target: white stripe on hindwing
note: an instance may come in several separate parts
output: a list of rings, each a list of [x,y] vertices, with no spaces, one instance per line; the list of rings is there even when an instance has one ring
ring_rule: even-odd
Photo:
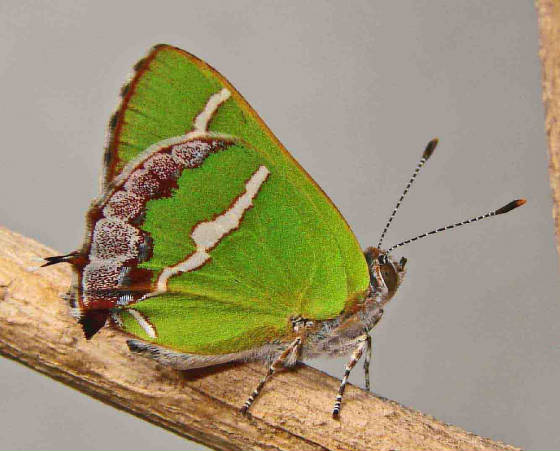
[[[253,205],[253,201],[270,172],[266,166],[261,165],[253,174],[245,185],[245,192],[240,196],[237,199],[231,207],[213,220],[197,224],[192,231],[191,236],[196,245],[196,250],[183,261],[173,266],[164,269],[158,279],[157,286],[157,291],[160,293],[166,291],[169,278],[180,273],[185,272],[192,271],[204,265],[210,258],[209,251],[219,244],[221,239],[239,227],[246,211]]]
[[[144,315],[138,311],[132,308],[128,308],[126,311],[132,315],[132,316],[150,338],[157,338],[157,334],[155,328],[148,321]]]

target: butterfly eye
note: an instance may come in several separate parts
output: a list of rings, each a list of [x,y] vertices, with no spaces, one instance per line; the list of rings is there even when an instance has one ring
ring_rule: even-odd
[[[399,263],[401,270],[404,270],[404,268],[407,262],[407,259],[404,257],[402,257],[399,262]]]
[[[386,254],[382,254],[378,256],[378,261],[380,265],[384,265],[388,263],[388,259]]]

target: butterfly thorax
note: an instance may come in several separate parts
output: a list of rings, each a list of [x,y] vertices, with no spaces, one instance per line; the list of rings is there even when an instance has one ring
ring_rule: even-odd
[[[361,309],[350,315],[341,315],[333,319],[319,322],[314,330],[310,331],[306,336],[302,349],[302,358],[305,359],[317,357],[322,355],[335,356],[344,355],[353,350],[359,337],[363,335],[365,330],[371,330],[379,321],[383,314],[383,310],[382,305],[378,303],[372,298],[367,298],[361,305]]]
[[[370,331],[382,318],[384,305],[390,301],[404,278],[406,259],[402,259],[398,262],[377,248],[367,248],[364,254],[370,271],[370,286],[364,299],[352,306],[336,318],[320,322],[307,336],[303,349],[303,358],[311,358],[325,354],[333,356],[349,354],[356,347],[356,343],[363,334]]]

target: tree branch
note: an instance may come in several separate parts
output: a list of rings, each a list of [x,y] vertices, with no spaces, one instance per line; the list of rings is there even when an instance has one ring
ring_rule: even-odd
[[[330,409],[339,381],[303,364],[295,371],[286,371],[275,376],[253,407],[249,419],[238,414],[239,407],[263,375],[265,368],[257,364],[225,366],[209,371],[180,372],[161,367],[150,360],[130,354],[125,344],[125,335],[105,327],[92,341],[86,341],[59,295],[67,290],[71,276],[69,266],[58,265],[32,272],[28,269],[38,264],[33,258],[55,255],[53,251],[30,239],[0,228],[0,354],[13,359],[104,402],[188,438],[220,450],[391,450],[512,450],[516,448],[476,436],[390,401],[375,396],[353,386],[348,386],[340,421],[331,419]]]
[[[549,174],[553,197],[553,215],[555,223],[556,245],[560,256],[560,0],[537,0],[536,3],[539,21],[540,37],[540,54],[542,69],[543,100],[546,111],[546,118],[545,125],[548,138],[549,160]]]

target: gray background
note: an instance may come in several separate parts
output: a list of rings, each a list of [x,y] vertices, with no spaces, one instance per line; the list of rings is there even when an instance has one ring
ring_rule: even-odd
[[[412,190],[386,239],[387,246],[422,231],[496,208],[517,197],[527,197],[529,204],[514,213],[410,245],[397,254],[409,257],[409,276],[374,335],[374,391],[471,431],[528,448],[559,449],[558,419],[560,354],[558,261],[554,248],[540,84],[536,15],[531,1],[301,1],[115,2],[1,0],[0,5],[0,131],[3,140],[0,169],[0,223],[64,252],[74,250],[82,240],[84,211],[97,192],[106,123],[131,66],[155,43],[168,42],[194,53],[221,71],[246,97],[281,140],[338,205],[364,247],[375,242],[426,141],[439,135],[441,145]],[[1,360],[0,449],[173,450],[203,448],[90,399],[10,361]],[[320,361],[311,362],[339,378],[345,361]],[[362,385],[361,370],[356,371],[351,381]]]

